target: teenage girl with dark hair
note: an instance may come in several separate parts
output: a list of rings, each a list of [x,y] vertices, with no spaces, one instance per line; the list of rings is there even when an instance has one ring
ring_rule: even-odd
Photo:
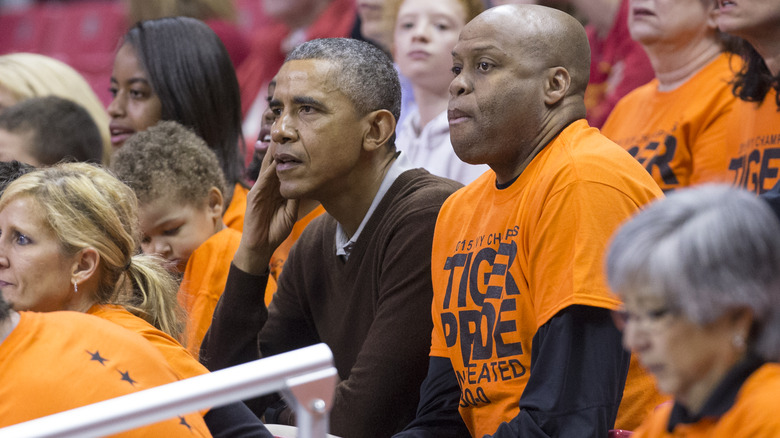
[[[243,157],[244,142],[241,133],[241,109],[239,89],[232,63],[224,46],[215,33],[204,23],[196,19],[185,17],[171,17],[139,22],[127,32],[116,55],[111,81],[111,90],[114,97],[108,108],[112,143],[115,148],[121,147],[125,140],[135,132],[142,131],[162,120],[171,120],[193,129],[217,155],[228,183],[225,195],[228,206],[223,216],[225,224],[240,231],[243,226],[247,187],[242,183],[244,170]]]

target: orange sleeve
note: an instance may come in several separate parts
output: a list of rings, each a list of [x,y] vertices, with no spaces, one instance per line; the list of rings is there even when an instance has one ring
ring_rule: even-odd
[[[526,233],[529,238],[529,287],[534,292],[534,311],[537,329],[565,307],[577,304],[605,308],[616,308],[619,304],[618,299],[606,290],[603,269],[603,255],[612,232],[628,217],[634,213],[637,207],[633,199],[621,194],[614,188],[606,185],[587,182],[575,182],[549,198],[535,227]]]
[[[688,184],[692,185],[710,182],[715,183],[727,183],[729,179],[728,170],[728,157],[729,149],[726,143],[726,134],[729,128],[728,124],[735,100],[733,96],[724,96],[711,106],[711,112],[702,122],[700,130],[696,135],[696,139],[690,146],[692,158],[692,169]]]
[[[178,294],[179,301],[186,314],[185,330],[183,343],[191,354],[197,359],[199,354],[200,345],[205,334],[210,326],[214,310],[224,288],[231,262],[240,242],[241,233],[229,228],[225,228],[211,237],[193,252],[187,264]]]

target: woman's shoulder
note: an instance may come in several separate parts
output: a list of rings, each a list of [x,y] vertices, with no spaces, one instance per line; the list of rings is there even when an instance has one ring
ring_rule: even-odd
[[[780,436],[780,418],[777,414],[777,407],[780,400],[780,364],[774,363],[767,363],[756,370],[745,382],[740,390],[734,405],[724,416],[721,420],[720,428],[725,431],[730,431],[731,436],[770,437]]]
[[[767,363],[758,368],[745,382],[738,396],[738,402],[743,401],[748,401],[757,403],[766,401],[772,404],[765,406],[774,412],[780,399],[780,364],[776,363]],[[780,416],[778,416],[778,422],[780,422]]]

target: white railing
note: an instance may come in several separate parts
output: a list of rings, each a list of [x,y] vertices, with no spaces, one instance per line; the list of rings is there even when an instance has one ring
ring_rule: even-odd
[[[333,365],[332,353],[324,343],[297,350],[123,396],[0,429],[0,437],[6,438],[51,437],[99,437],[117,433],[178,416],[278,391],[282,391],[296,412],[299,438],[325,438],[328,428],[328,417],[337,380],[337,372]]]

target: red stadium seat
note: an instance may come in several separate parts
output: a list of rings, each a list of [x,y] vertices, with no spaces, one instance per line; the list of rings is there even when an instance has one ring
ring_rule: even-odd
[[[85,77],[102,102],[107,105],[111,98],[108,91],[114,56],[119,43],[127,28],[125,5],[120,1],[85,0],[76,2],[50,3],[43,9],[42,18],[47,31],[41,52],[67,63]]]
[[[262,2],[255,0],[237,0],[235,3],[236,5],[238,21],[238,27],[245,33],[250,35],[253,30],[275,23],[264,12],[262,6]]]
[[[124,33],[127,27],[123,2],[105,1],[77,1],[79,2],[49,3],[43,10],[43,24],[47,30],[45,39],[41,48],[41,53],[64,59],[88,58],[115,52],[120,38]]]
[[[44,8],[36,6],[31,7],[27,7],[0,12],[0,54],[16,52],[39,52],[45,36],[45,29],[42,18]]]

